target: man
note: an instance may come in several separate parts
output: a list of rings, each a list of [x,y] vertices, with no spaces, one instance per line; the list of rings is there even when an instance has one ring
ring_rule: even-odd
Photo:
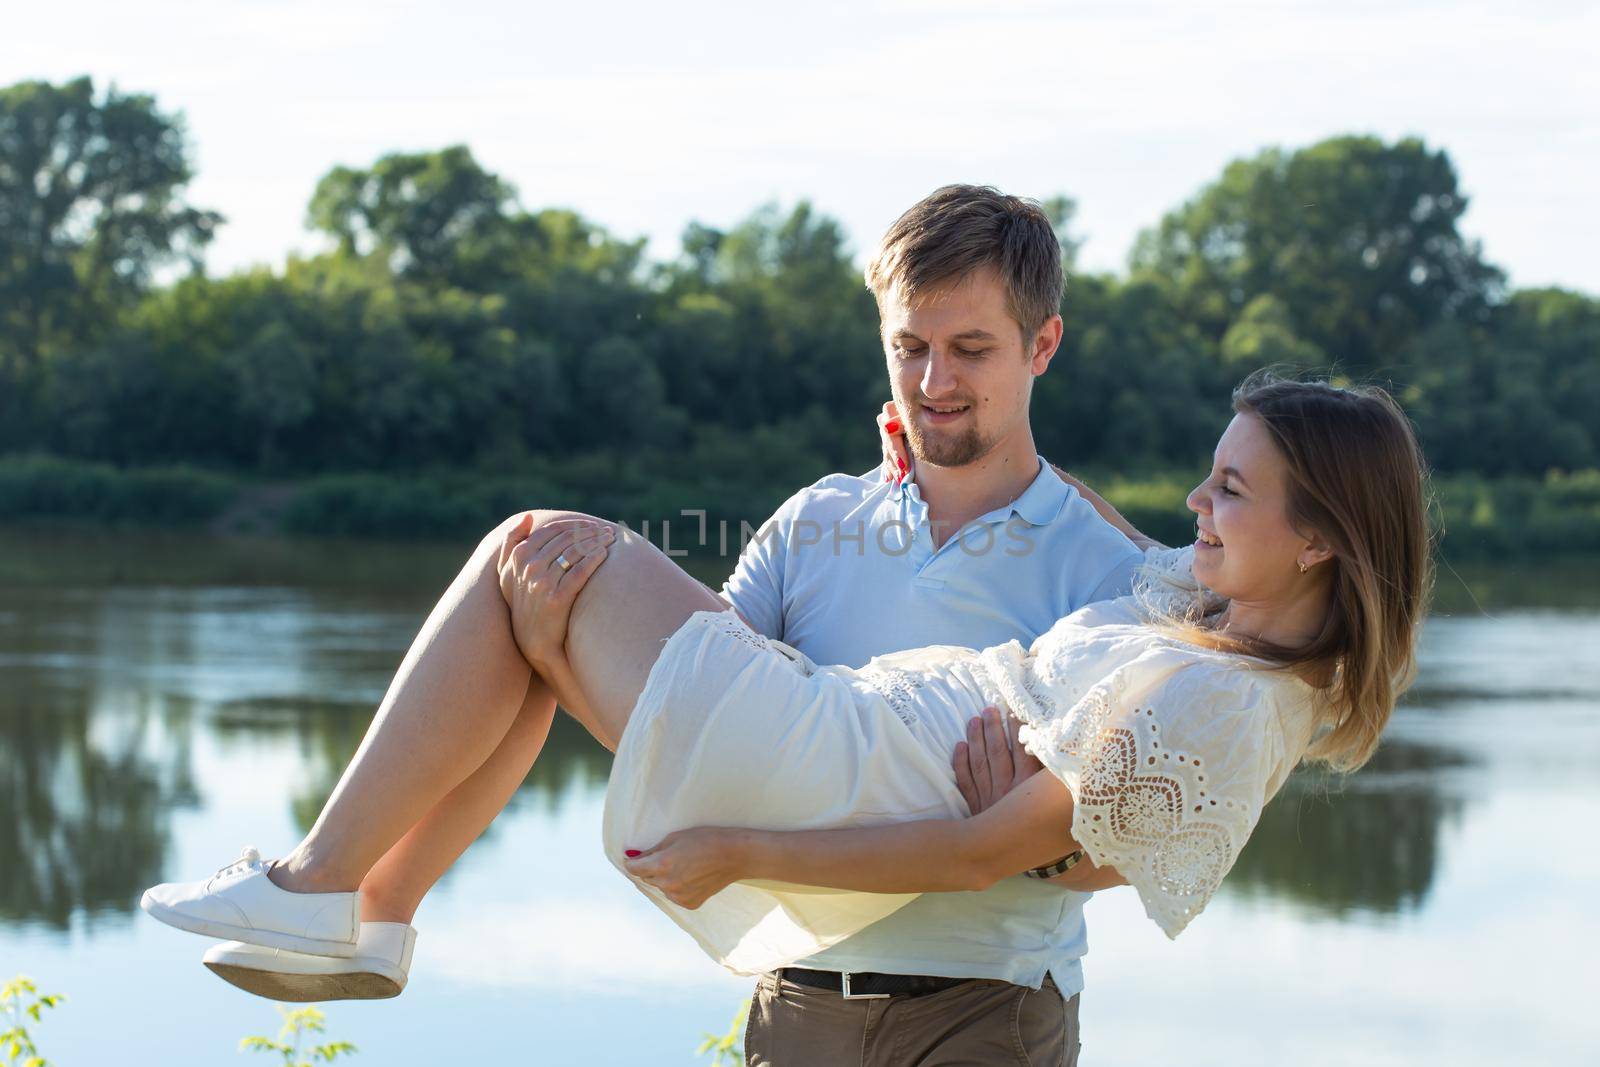
[[[1028,417],[1032,380],[1046,370],[1061,340],[1062,252],[1049,220],[1035,204],[985,188],[949,185],[913,206],[888,230],[866,274],[879,306],[891,391],[916,466],[911,477],[829,475],[786,501],[747,547],[721,595],[758,631],[787,643],[819,662],[860,666],[873,656],[934,643],[984,647],[1015,639],[1027,643],[1085,603],[1128,593],[1145,539],[1083,488],[1067,482],[1037,454]],[[1017,875],[981,893],[928,894],[837,946],[758,981],[745,1053],[754,1065],[922,1065],[1002,1062],[1069,1063],[1076,1059],[1085,891],[1115,883],[1085,861],[1049,879]],[[987,744],[973,745],[981,780],[1002,734],[990,708]],[[992,802],[994,792],[963,783],[970,804]]]

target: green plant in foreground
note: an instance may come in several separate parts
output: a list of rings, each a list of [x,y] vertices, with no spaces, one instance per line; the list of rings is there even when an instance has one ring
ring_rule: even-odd
[[[722,1067],[725,1063],[736,1067],[744,1062],[744,1052],[736,1042],[747,1020],[750,1004],[746,1001],[734,1017],[727,1033],[719,1037],[708,1033],[696,1051],[697,1056],[711,1053],[713,1058],[709,1067]]]
[[[4,1054],[6,1067],[48,1067],[47,1061],[39,1055],[31,1036],[24,1023],[24,1016],[39,1024],[44,1009],[52,1008],[65,999],[63,995],[40,995],[35,984],[25,976],[20,975],[0,988],[0,1009],[5,1017],[0,1022],[7,1026],[0,1034],[0,1053]],[[19,1061],[18,1056],[27,1056]]]
[[[278,1007],[285,1020],[276,1041],[262,1036],[247,1036],[241,1040],[240,1051],[246,1050],[276,1052],[282,1056],[286,1067],[311,1067],[315,1062],[330,1063],[341,1054],[354,1054],[358,1048],[349,1042],[331,1042],[313,1047],[309,1052],[310,1059],[300,1059],[300,1044],[307,1033],[324,1033],[325,1015],[315,1005],[291,1011]]]

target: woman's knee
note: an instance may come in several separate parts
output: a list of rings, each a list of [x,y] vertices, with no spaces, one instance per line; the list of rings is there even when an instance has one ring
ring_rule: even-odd
[[[543,527],[556,520],[579,519],[600,522],[606,521],[587,514],[570,510],[530,509],[511,514],[500,522],[481,539],[475,555],[497,558],[508,534],[531,514],[532,520],[528,536],[532,536]]]

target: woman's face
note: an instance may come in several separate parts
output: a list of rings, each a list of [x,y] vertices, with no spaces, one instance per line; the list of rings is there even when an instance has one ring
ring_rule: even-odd
[[[1195,577],[1215,592],[1243,604],[1269,604],[1290,599],[1302,580],[1298,565],[1302,558],[1311,564],[1316,556],[1308,546],[1308,537],[1293,530],[1288,517],[1288,472],[1286,462],[1262,421],[1255,415],[1236,414],[1217,444],[1211,475],[1188,495],[1187,506],[1197,514],[1197,537],[1194,561]]]

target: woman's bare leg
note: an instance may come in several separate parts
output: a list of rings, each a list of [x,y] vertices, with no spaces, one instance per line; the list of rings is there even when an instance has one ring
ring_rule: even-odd
[[[360,884],[362,921],[410,923],[425,895],[499,814],[526,777],[547,739],[556,711],[555,697],[536,674],[531,680],[519,714],[499,746],[479,768],[440,801],[405,836],[387,851]]]
[[[584,723],[599,739],[620,738],[666,640],[697,610],[729,611],[728,604],[673,563],[662,551],[631,531],[623,530],[609,550],[606,559],[588,579],[572,606],[566,642],[567,659],[595,723]]]
[[[356,889],[382,857],[417,825],[435,805],[477,771],[500,745],[519,714],[533,674],[511,637],[508,609],[498,590],[496,564],[507,522],[484,538],[432,610],[401,664],[361,744],[309,834],[268,873],[283,888],[306,892]]]
[[[522,518],[514,515],[484,539],[430,615],[407,654],[364,740],[308,836],[268,873],[277,885],[300,892],[346,891],[358,888],[383,857],[496,751],[517,719],[533,673],[512,637],[509,612],[499,587],[496,565],[504,532]],[[586,633],[580,677],[592,707],[604,707],[600,728],[618,737],[663,642],[696,609],[724,610],[723,602],[651,545],[622,527],[607,559],[591,577],[573,610],[573,625]],[[559,512],[535,512],[534,530],[585,516]]]

